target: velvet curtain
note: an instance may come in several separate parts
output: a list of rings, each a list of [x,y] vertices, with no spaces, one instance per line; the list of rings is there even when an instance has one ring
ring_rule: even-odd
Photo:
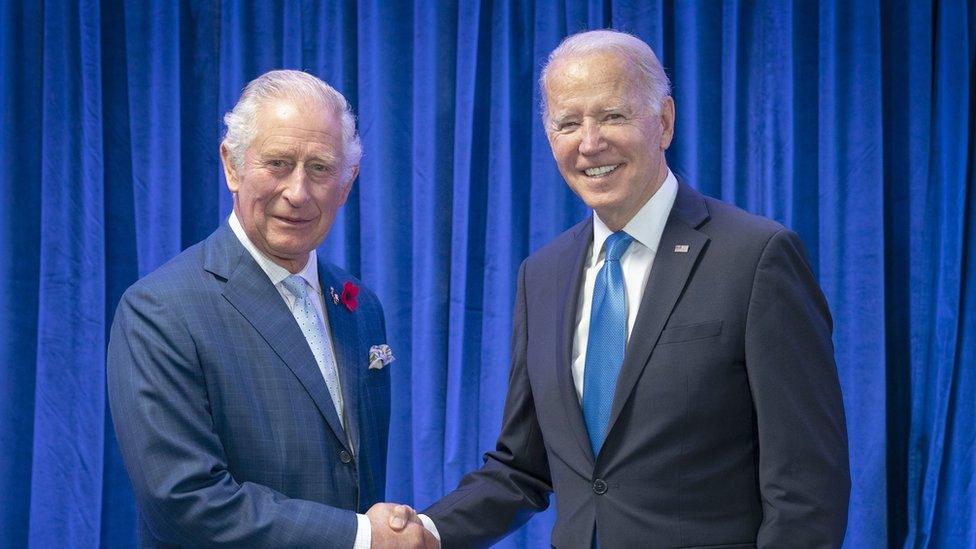
[[[568,33],[607,26],[635,33],[653,46],[673,80],[677,110],[676,139],[668,155],[672,169],[702,191],[792,226],[804,239],[834,315],[836,354],[847,410],[853,484],[847,547],[975,547],[976,543],[976,99],[976,9],[972,0],[685,1],[671,0],[392,2],[377,0],[256,2],[87,0],[58,1],[4,0],[0,4],[0,459],[0,546],[130,546],[135,540],[135,506],[116,447],[105,400],[105,347],[115,305],[125,287],[211,232],[231,211],[218,160],[221,119],[248,80],[271,68],[302,68],[330,82],[350,99],[358,114],[364,149],[361,176],[320,253],[362,277],[384,301],[391,347],[395,353],[388,498],[424,507],[452,488],[495,442],[506,388],[515,275],[522,258],[589,213],[557,174],[539,119],[536,81],[543,58]],[[506,547],[548,547],[552,509],[500,544]]]

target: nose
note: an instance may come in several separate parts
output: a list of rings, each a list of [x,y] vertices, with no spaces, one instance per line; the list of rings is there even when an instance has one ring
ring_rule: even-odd
[[[607,148],[607,144],[602,135],[602,131],[599,124],[593,121],[584,121],[580,129],[581,133],[581,139],[579,147],[579,152],[584,155],[588,155],[595,154],[604,150]]]
[[[282,197],[286,199],[293,207],[300,207],[306,203],[310,197],[308,185],[309,185],[309,178],[307,177],[304,165],[298,165],[288,176],[284,182],[284,188],[282,192]]]

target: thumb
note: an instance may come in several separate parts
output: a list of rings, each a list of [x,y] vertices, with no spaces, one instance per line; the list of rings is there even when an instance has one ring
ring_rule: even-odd
[[[406,505],[396,505],[391,512],[389,518],[389,524],[391,529],[398,531],[403,529],[408,523],[416,518],[416,512],[410,507]]]

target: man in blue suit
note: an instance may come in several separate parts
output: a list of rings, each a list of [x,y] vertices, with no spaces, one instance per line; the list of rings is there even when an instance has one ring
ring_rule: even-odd
[[[546,132],[561,175],[595,214],[531,255],[520,268],[514,319],[512,366],[501,434],[482,468],[464,477],[458,488],[421,515],[447,547],[485,546],[521,525],[554,494],[557,513],[551,543],[557,548],[756,547],[838,548],[844,538],[850,485],[843,405],[833,357],[830,314],[797,235],[778,224],[701,195],[671,174],[664,156],[673,136],[675,115],[668,79],[651,49],[636,37],[612,31],[593,31],[569,37],[552,53],[540,79]]]
[[[143,546],[315,547],[342,548],[423,544],[432,538],[413,522],[397,534],[389,530],[391,505],[373,505],[383,500],[390,410],[390,361],[382,310],[376,296],[348,273],[317,259],[315,249],[324,239],[356,176],[361,152],[353,115],[344,97],[316,77],[297,71],[270,71],[248,84],[235,108],[224,117],[228,128],[220,150],[228,186],[234,197],[234,211],[219,229],[125,291],[114,320],[108,352],[108,396],[119,442],[140,510]]]

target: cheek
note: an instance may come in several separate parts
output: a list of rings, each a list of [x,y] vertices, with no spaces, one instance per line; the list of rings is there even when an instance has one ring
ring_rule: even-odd
[[[254,179],[249,179],[241,182],[241,185],[238,194],[239,199],[244,203],[252,206],[261,204],[267,201],[268,190],[266,188],[266,182]]]
[[[567,169],[571,169],[575,165],[576,159],[576,155],[575,153],[577,149],[567,145],[563,145],[553,149],[555,159],[558,165]]]
[[[574,141],[570,136],[559,134],[552,137],[549,141],[551,151],[555,159],[559,162],[565,161],[571,156],[578,147],[574,146]]]
[[[325,186],[320,192],[315,193],[314,202],[321,213],[325,214],[329,212],[335,212],[338,208],[342,197],[341,190],[338,184]]]

